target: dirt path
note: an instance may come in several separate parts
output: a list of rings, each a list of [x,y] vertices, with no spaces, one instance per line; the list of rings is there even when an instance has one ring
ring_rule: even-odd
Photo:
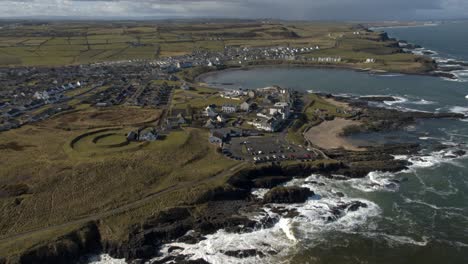
[[[361,122],[340,118],[336,118],[331,121],[323,121],[320,125],[310,128],[308,131],[304,133],[304,137],[310,142],[314,145],[324,149],[329,149],[344,148],[348,150],[358,151],[363,149],[359,148],[351,143],[345,138],[340,135],[344,128],[351,125],[359,125]]]

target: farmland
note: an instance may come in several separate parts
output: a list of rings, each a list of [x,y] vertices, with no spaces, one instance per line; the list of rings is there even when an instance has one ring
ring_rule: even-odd
[[[370,33],[358,36],[351,34],[356,30],[361,30],[360,26],[344,23],[268,22],[247,21],[234,23],[230,22],[193,22],[178,21],[180,22],[110,22],[104,23],[76,22],[60,23],[56,22],[21,24],[3,28],[0,32],[0,66],[51,66],[72,65],[111,61],[134,60],[151,60],[174,56],[186,55],[198,50],[218,52],[223,51],[224,47],[265,47],[278,46],[301,47],[317,46],[321,49],[307,55],[308,57],[339,56],[355,66],[397,71],[402,69],[409,72],[425,70],[421,61],[417,61],[414,55],[399,53],[393,42],[379,40],[379,35]],[[361,61],[367,58],[375,58],[378,62],[374,65],[362,65]]]

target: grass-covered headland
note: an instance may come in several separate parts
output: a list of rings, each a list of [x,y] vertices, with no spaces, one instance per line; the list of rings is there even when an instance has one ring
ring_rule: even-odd
[[[238,21],[178,22],[129,22],[5,23],[0,29],[0,67],[7,72],[11,69],[39,69],[40,92],[44,89],[41,85],[61,86],[60,67],[70,65],[69,69],[85,68],[94,62],[127,61],[124,65],[91,67],[87,74],[97,74],[88,81],[94,86],[84,86],[67,92],[68,99],[62,102],[72,107],[0,133],[0,263],[64,263],[91,252],[107,252],[113,256],[131,259],[154,256],[157,244],[179,238],[192,229],[206,235],[221,228],[250,227],[251,221],[236,214],[240,207],[260,205],[250,197],[251,188],[271,188],[296,176],[304,176],[314,172],[360,177],[377,168],[384,170],[399,170],[408,165],[403,161],[395,161],[390,154],[406,154],[417,150],[417,146],[404,146],[364,149],[355,154],[346,149],[328,150],[317,145],[309,138],[304,137],[311,128],[335,119],[349,119],[357,117],[347,104],[316,94],[303,95],[304,107],[284,134],[286,141],[302,148],[312,147],[316,152],[313,160],[286,160],[261,164],[228,158],[219,147],[208,142],[210,130],[206,128],[201,112],[207,105],[240,104],[239,100],[221,97],[218,90],[196,83],[197,76],[205,72],[232,67],[279,64],[334,67],[415,73],[419,74],[435,70],[431,59],[402,52],[397,43],[382,32],[372,32],[360,25],[345,23]],[[258,48],[281,47],[285,49],[311,48],[300,52],[300,61],[295,56],[281,59],[247,60],[240,66],[235,56],[217,67],[204,65],[167,73],[153,64],[149,67],[142,62],[190,54],[205,54],[239,48]],[[175,117],[183,112],[188,123],[161,135],[157,141],[136,141],[127,139],[128,132],[151,126],[166,131],[163,127],[169,116]],[[369,117],[351,129],[359,131],[378,130],[382,120],[390,119],[389,123],[411,120],[412,116],[398,121],[399,113],[373,110]],[[28,82],[18,86],[36,87],[36,79],[28,79],[20,74]],[[23,113],[25,119],[37,114],[35,109]],[[22,98],[4,91],[5,98]],[[50,70],[54,79],[41,79]],[[47,111],[51,107],[49,103],[38,109]],[[66,82],[77,82],[72,75]],[[12,80],[8,89],[17,85]],[[15,103],[10,99],[2,103]],[[226,120],[231,124],[236,118]],[[183,85],[192,86],[182,90]],[[10,73],[1,77],[7,79]]]

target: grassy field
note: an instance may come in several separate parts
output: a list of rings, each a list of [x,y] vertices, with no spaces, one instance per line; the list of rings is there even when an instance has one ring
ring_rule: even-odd
[[[224,104],[239,104],[243,101],[226,98],[222,98],[219,93],[219,90],[211,88],[205,87],[197,87],[193,90],[186,91],[184,90],[176,90],[174,94],[173,100],[171,106],[174,109],[187,109],[188,107],[194,109],[201,109],[211,104],[214,104],[220,106]]]
[[[407,72],[425,70],[423,65],[414,55],[395,53],[397,50],[392,41],[380,41],[378,33],[365,32],[355,25],[347,23],[293,22],[274,23],[248,22],[231,23],[225,22],[211,23],[191,22],[166,23],[146,22],[137,23],[125,22],[106,22],[98,23],[77,22],[73,23],[52,23],[33,25],[24,25],[13,28],[6,27],[0,30],[0,66],[33,65],[52,66],[135,59],[150,59],[188,54],[198,49],[221,51],[226,46],[258,47],[273,46],[309,47],[318,45],[321,49],[306,55],[310,57],[341,56],[346,63],[353,63],[357,67],[397,71],[402,69]],[[371,65],[361,63],[368,58],[375,58],[377,62]],[[362,35],[352,35],[355,30],[360,30]]]
[[[0,238],[0,255],[4,256],[21,251],[32,245],[32,242],[22,243],[23,239],[17,240],[1,239],[12,235],[68,222],[85,216],[112,210],[126,204],[137,201],[154,193],[181,184],[192,183],[185,188],[161,196],[122,213],[124,216],[107,216],[103,224],[111,226],[128,226],[141,220],[151,212],[155,212],[174,204],[193,198],[193,191],[215,184],[223,184],[225,179],[209,179],[237,163],[218,154],[214,146],[208,144],[207,131],[189,128],[171,133],[162,140],[143,144],[133,143],[120,147],[113,147],[124,139],[124,134],[130,130],[134,124],[121,122],[126,118],[121,116],[123,109],[98,110],[87,108],[81,113],[77,112],[60,115],[48,121],[1,133],[0,146],[2,153],[0,176]],[[41,235],[35,233],[28,241],[46,241],[73,227],[51,229]],[[84,137],[77,148],[70,143],[76,138],[96,130],[88,129],[96,124],[119,128]],[[132,122],[145,121],[155,115],[144,109],[130,109],[127,113],[133,116]],[[110,228],[107,235],[114,238],[126,229]],[[98,139],[94,145],[92,140],[107,133],[108,135]],[[102,146],[106,147],[104,151],[99,151]],[[137,148],[130,144],[139,144]]]
[[[53,118],[45,120],[36,126],[49,127],[68,130],[101,128],[115,126],[136,126],[157,121],[161,117],[162,111],[158,109],[144,109],[136,107],[120,106],[116,106],[108,108],[102,108],[102,109],[90,107],[86,105],[81,105],[83,109],[78,108],[78,110],[58,115]]]
[[[288,42],[287,38],[290,31],[289,27],[279,24],[244,23],[236,24],[224,23],[216,24],[170,23],[166,24],[138,23],[97,23],[93,24],[82,22],[84,23],[53,23],[37,25],[24,25],[0,30],[0,65],[58,65],[134,59],[153,59],[158,57],[182,55],[190,53],[196,49],[216,50],[221,52],[225,45],[236,45],[242,43],[246,45],[264,45],[274,40],[278,44]]]

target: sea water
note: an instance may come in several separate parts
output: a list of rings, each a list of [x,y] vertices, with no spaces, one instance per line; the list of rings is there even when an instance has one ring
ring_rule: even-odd
[[[285,185],[308,187],[316,193],[303,204],[281,205],[274,206],[297,210],[298,215],[292,218],[281,217],[268,208],[258,213],[258,218],[268,216],[278,219],[273,227],[242,234],[228,233],[224,229],[207,236],[205,240],[193,245],[178,243],[167,244],[161,249],[164,254],[183,254],[192,259],[202,258],[211,263],[458,263],[468,263],[468,158],[451,155],[457,149],[467,149],[468,137],[468,120],[423,120],[398,132],[373,133],[352,137],[356,143],[417,142],[427,147],[415,156],[395,156],[395,158],[410,160],[413,164],[408,170],[397,173],[372,172],[363,179],[333,180],[315,174],[303,179],[292,180]],[[304,91],[325,92],[343,96],[359,96],[382,95],[395,97],[395,101],[381,102],[379,106],[408,111],[454,112],[468,114],[468,85],[460,74],[458,83],[435,77],[402,75],[398,74],[376,75],[346,70],[301,68],[267,67],[248,70],[226,71],[204,77],[203,82],[223,88],[255,88],[278,85]],[[438,60],[449,59],[468,60],[468,22],[443,24],[436,26],[386,29],[391,36],[424,46],[439,55]],[[330,214],[332,208],[357,200],[368,205],[355,211],[345,211],[337,217]],[[222,254],[228,250],[239,250],[256,249],[265,254],[240,259]],[[429,147],[433,143],[441,143],[448,147],[444,150],[433,150]],[[103,256],[103,260],[94,263],[110,263],[119,261]],[[254,196],[262,197],[267,190],[254,190]],[[183,248],[169,253],[168,248],[175,245]],[[333,221],[328,217],[335,217]]]

